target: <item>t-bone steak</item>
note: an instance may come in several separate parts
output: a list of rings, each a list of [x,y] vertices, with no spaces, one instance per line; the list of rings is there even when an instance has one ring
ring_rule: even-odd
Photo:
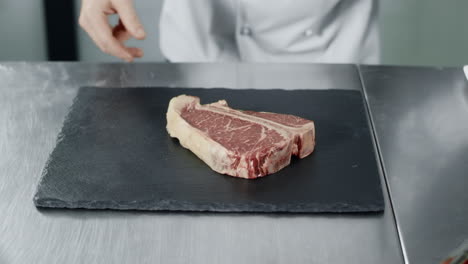
[[[182,146],[190,150],[214,170],[214,171],[232,176],[250,179],[261,177],[276,172],[290,164],[291,155],[295,155],[300,158],[304,158],[313,152],[315,144],[315,130],[313,121],[292,115],[266,112],[243,111],[230,108],[224,99],[211,104],[201,105],[199,97],[181,95],[171,99],[167,113],[167,130],[171,137],[177,138]]]

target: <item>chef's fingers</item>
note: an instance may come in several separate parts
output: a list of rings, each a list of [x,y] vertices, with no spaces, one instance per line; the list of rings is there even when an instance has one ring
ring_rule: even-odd
[[[139,58],[143,57],[144,54],[142,49],[134,47],[126,47],[126,50],[134,57]]]
[[[125,28],[121,22],[116,26],[114,27],[113,32],[114,37],[121,43],[125,42],[127,40],[131,37],[131,35]],[[126,50],[134,57],[135,57],[139,58],[143,56],[143,53],[142,49],[134,47],[125,47]]]
[[[102,13],[91,17],[91,23],[93,26],[92,30],[87,29],[91,37],[102,51],[106,53],[120,58],[129,62],[133,61],[133,57],[125,48],[114,36],[106,15]]]
[[[143,56],[143,50],[133,47],[125,47],[123,43],[131,37],[143,39],[146,35],[134,9],[132,0],[82,0],[82,7],[79,20],[80,25],[88,34],[91,38],[102,51],[130,62],[133,58]],[[118,12],[120,19],[119,24],[115,27],[111,29],[107,16]]]
[[[140,21],[135,10],[134,5],[132,0],[112,0],[113,6],[116,10],[125,27],[130,33],[133,37],[140,40],[145,38],[146,34]]]
[[[119,24],[113,28],[113,35],[118,41],[122,43],[126,41],[131,38],[131,34],[128,32],[120,20],[119,23]]]

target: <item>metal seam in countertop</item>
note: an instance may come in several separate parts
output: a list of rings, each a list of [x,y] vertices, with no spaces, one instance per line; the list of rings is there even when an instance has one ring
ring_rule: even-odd
[[[361,84],[362,91],[369,122],[372,132],[373,139],[376,144],[375,144],[377,152],[377,156],[382,170],[382,174],[387,193],[389,199],[390,207],[392,211],[392,216],[397,232],[398,239],[400,244],[401,251],[403,258],[405,264],[409,264],[409,261],[406,252],[400,229],[396,215],[395,209],[393,203],[390,186],[386,173],[385,165],[380,148],[380,144],[377,136],[371,109],[369,103],[366,87],[362,73],[360,64],[356,64],[356,66]]]

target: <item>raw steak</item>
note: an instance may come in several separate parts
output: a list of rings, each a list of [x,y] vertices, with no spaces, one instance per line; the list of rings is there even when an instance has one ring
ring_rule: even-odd
[[[190,150],[217,172],[237,177],[252,179],[276,172],[288,165],[293,154],[303,159],[313,152],[315,144],[314,122],[292,115],[263,112],[243,111],[230,108],[225,100],[201,106],[199,97],[181,95],[171,99],[167,113],[167,130],[171,137],[177,138],[182,146]]]

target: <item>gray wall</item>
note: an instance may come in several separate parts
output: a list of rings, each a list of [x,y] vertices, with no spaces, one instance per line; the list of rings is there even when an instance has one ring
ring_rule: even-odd
[[[45,34],[44,27],[43,18],[42,1],[36,0],[0,0],[0,61],[11,61],[26,60],[30,61],[45,60],[46,56]]]
[[[426,65],[457,65],[468,64],[468,0],[381,0],[380,17],[380,22],[382,46],[382,63],[387,64]]]

